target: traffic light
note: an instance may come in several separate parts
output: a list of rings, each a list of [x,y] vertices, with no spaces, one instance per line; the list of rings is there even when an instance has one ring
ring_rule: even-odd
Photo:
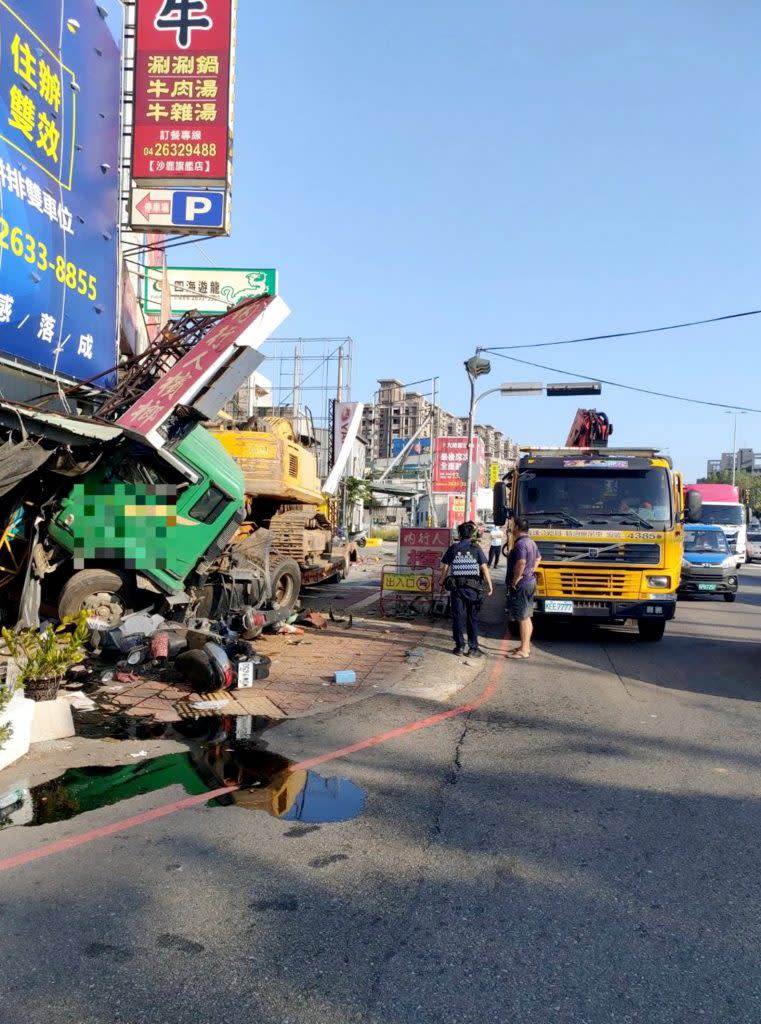
[[[601,395],[601,384],[598,382],[569,382],[567,383],[550,384],[546,385],[546,395],[550,397],[592,395]]]

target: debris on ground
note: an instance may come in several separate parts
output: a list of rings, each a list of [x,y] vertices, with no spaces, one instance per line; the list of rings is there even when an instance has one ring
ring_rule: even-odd
[[[332,622],[337,623],[346,623],[344,628],[349,629],[353,627],[353,616],[350,612],[348,616],[340,615],[336,615],[333,610],[332,605],[329,611],[329,617]]]
[[[328,628],[328,619],[323,613],[312,610],[308,610],[299,617],[297,621],[300,625],[306,625],[320,630],[324,630]]]
[[[157,614],[151,615],[143,613],[132,613],[124,617],[119,625],[109,630],[106,639],[106,644],[115,646],[122,654],[129,654],[133,649],[150,647],[150,639],[165,622],[163,616]]]
[[[275,631],[277,635],[287,634],[290,635],[304,635],[305,631],[301,627],[288,623],[284,623]]]
[[[82,691],[78,691],[62,693],[62,697],[70,704],[72,708],[78,711],[90,711],[95,710],[97,706],[95,702]]]
[[[356,673],[352,670],[337,670],[334,675],[334,682],[339,685],[352,685],[356,683],[357,679]]]

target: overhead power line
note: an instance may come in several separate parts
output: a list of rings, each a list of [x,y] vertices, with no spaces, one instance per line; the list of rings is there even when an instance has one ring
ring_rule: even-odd
[[[582,343],[591,341],[606,340],[636,336],[675,330],[753,316],[761,314],[761,310],[752,310],[687,322],[645,329],[619,332],[554,341],[539,343],[528,343],[506,346],[483,347],[478,349],[479,352],[495,353],[520,349],[551,347]]]
[[[761,408],[745,407],[729,403],[715,402],[648,389],[604,379],[598,376],[589,376],[582,373],[568,371],[512,356],[508,356],[498,351],[492,350],[485,350],[492,354],[509,361],[529,366],[565,376],[598,382],[610,386],[643,394],[687,403],[752,413],[761,413]]]

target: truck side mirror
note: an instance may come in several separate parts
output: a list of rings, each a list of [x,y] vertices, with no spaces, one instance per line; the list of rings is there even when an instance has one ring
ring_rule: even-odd
[[[493,492],[493,519],[496,526],[503,526],[513,515],[513,510],[507,505],[507,486],[504,481],[499,481],[494,485]]]
[[[685,518],[687,522],[692,523],[700,522],[702,513],[702,498],[698,491],[688,491],[685,496]]]

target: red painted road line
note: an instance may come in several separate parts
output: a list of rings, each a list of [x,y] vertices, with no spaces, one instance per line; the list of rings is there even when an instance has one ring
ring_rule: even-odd
[[[206,803],[210,800],[235,791],[238,787],[225,787],[209,792],[185,798],[167,805],[123,819],[114,823],[28,851],[21,853],[0,861],[0,872],[26,864],[39,859],[72,849],[90,842],[137,826],[187,808]]]
[[[188,808],[206,803],[211,800],[235,791],[239,787],[224,787],[209,792],[185,798],[149,811],[138,814],[107,825],[0,860],[0,872],[24,865],[130,829]],[[297,763],[291,766],[292,771],[309,769],[316,766],[389,741],[473,711],[488,702],[496,692],[499,677],[505,664],[503,658],[507,651],[509,642],[506,636],[501,642],[498,654],[499,659],[491,669],[486,686],[478,698],[471,702],[356,743]]]
[[[382,734],[292,765],[292,771],[309,769],[324,763],[389,741],[400,736],[406,735],[446,720],[466,714],[478,708],[490,700],[496,691],[499,677],[504,663],[500,660],[492,667],[487,684],[479,697],[472,702],[414,722]],[[506,638],[501,641],[499,652],[500,658],[507,653],[509,642]]]

